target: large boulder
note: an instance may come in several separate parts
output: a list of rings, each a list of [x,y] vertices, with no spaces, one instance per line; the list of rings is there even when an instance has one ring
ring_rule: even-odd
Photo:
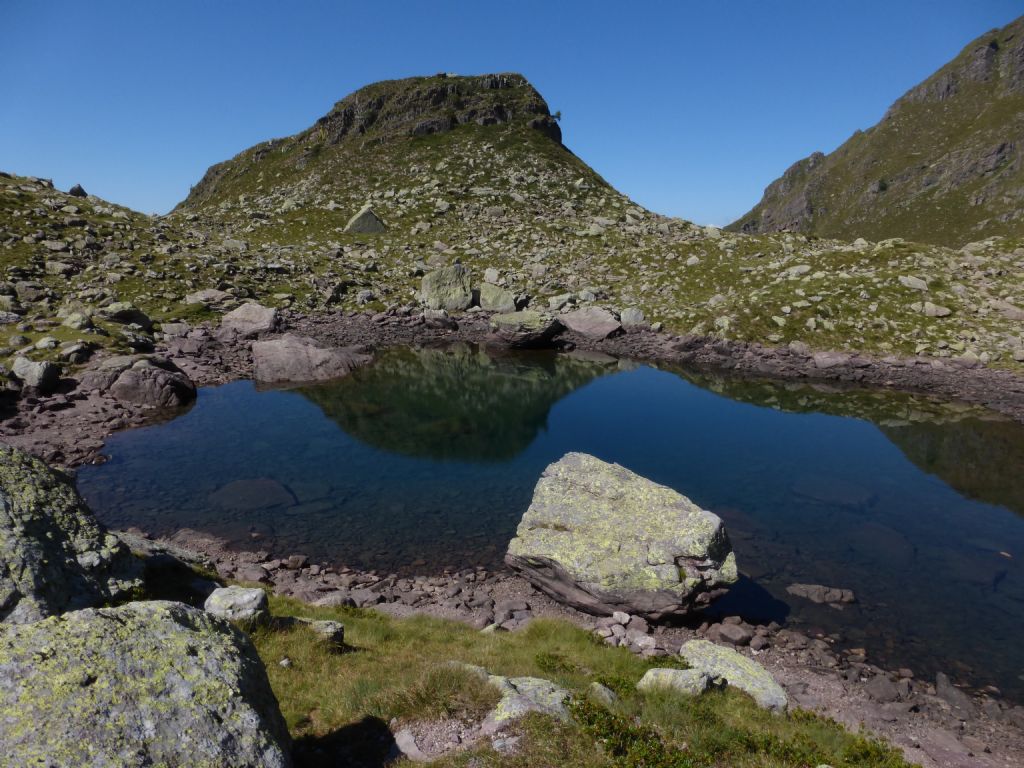
[[[141,566],[119,539],[105,531],[82,501],[69,478],[49,468],[42,461],[0,443],[0,623],[15,624],[34,621],[63,612],[102,604],[141,587]]]
[[[24,386],[44,394],[48,394],[54,391],[59,383],[60,373],[60,368],[52,362],[45,361],[39,362],[32,361],[27,358],[19,356],[15,358],[12,368],[13,374],[21,381]]]
[[[562,324],[553,316],[529,310],[492,315],[490,321],[491,332],[500,340],[512,347],[525,348],[546,346],[563,328]]]
[[[158,601],[132,603],[119,607],[77,611],[0,632],[0,729],[3,745],[3,764],[9,768],[95,766],[115,768],[146,765],[287,768],[291,765],[289,736],[263,665],[249,639],[226,621],[179,603]]]
[[[574,311],[563,314],[560,318],[563,324],[571,331],[592,340],[602,340],[618,333],[622,330],[622,326],[612,313],[607,310],[597,307],[585,307]]]
[[[708,603],[738,579],[736,563],[722,520],[675,491],[644,478],[624,468],[581,453],[570,453],[547,467],[537,484],[531,503],[509,545],[506,562],[544,592],[563,603],[594,614],[609,615],[619,610],[653,620],[687,613]]]
[[[698,639],[689,641],[683,644],[680,653],[693,671],[703,674],[713,680],[720,680],[750,695],[758,705],[776,712],[784,712],[788,706],[788,699],[784,689],[775,681],[771,674],[755,661],[732,649],[717,645],[707,640]]]
[[[376,234],[386,231],[386,226],[368,203],[348,221],[345,227],[344,231],[348,233],[369,234]]]
[[[223,338],[237,337],[244,338],[252,338],[276,329],[279,321],[276,309],[266,307],[255,302],[247,302],[224,315],[218,333],[218,337]]]
[[[310,382],[343,377],[356,368],[369,363],[372,358],[355,347],[338,348],[323,346],[311,338],[288,334],[276,339],[252,343],[254,366],[254,376],[257,381],[267,383],[297,382]]]
[[[420,300],[428,309],[452,311],[463,311],[472,305],[473,297],[469,270],[460,263],[429,272],[422,278]]]
[[[169,360],[157,357],[146,357],[136,361],[128,368],[121,372],[110,387],[110,392],[117,400],[146,406],[167,408],[184,406],[196,399],[196,387],[189,377]]]
[[[196,399],[196,387],[189,377],[169,359],[153,355],[121,355],[101,359],[80,377],[79,386],[83,391],[95,390],[108,391],[119,401],[154,407],[180,407]]]
[[[505,313],[515,312],[516,308],[515,295],[510,291],[490,283],[483,283],[479,290],[479,304],[482,309],[489,311]]]

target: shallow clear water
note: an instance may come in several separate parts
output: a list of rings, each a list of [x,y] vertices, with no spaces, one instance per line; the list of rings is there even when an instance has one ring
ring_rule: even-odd
[[[720,608],[842,634],[844,645],[868,648],[870,661],[931,676],[938,668],[975,684],[996,683],[1007,695],[1024,699],[1024,650],[1018,641],[1024,620],[1024,427],[973,409],[895,393],[767,382],[546,354],[488,356],[479,349],[461,347],[451,350],[394,350],[342,381],[306,389],[260,391],[248,381],[202,390],[194,408],[171,422],[114,435],[107,443],[108,463],[80,470],[78,485],[101,519],[113,526],[135,525],[161,535],[187,526],[221,535],[240,545],[385,571],[437,572],[443,567],[498,563],[544,467],[570,450],[589,452],[677,489],[725,519],[745,579]],[[795,582],[851,588],[860,602],[841,611],[791,598],[784,587]]]

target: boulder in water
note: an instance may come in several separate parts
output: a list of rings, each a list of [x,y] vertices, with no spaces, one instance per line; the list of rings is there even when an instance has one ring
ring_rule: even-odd
[[[735,557],[721,519],[670,488],[652,482],[624,468],[581,453],[570,453],[547,467],[536,486],[532,501],[509,545],[506,562],[552,598],[586,612],[607,616],[619,610],[653,620],[687,613],[707,604],[738,579]]]
[[[257,381],[268,383],[321,381],[345,376],[356,368],[369,363],[372,358],[355,347],[336,348],[324,346],[311,338],[288,334],[276,339],[254,342],[252,348],[254,363],[254,377]]]

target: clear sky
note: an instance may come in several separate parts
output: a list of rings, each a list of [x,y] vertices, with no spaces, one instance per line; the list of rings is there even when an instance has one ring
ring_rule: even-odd
[[[62,189],[79,182],[92,193],[146,212],[165,212],[183,198],[208,167],[257,142],[303,130],[349,92],[372,81],[445,71],[466,74],[500,71],[522,71],[562,116],[564,142],[616,187],[653,210],[709,224],[726,224],[756,204],[765,186],[793,162],[815,150],[832,151],[856,129],[876,123],[891,102],[959,52],[971,39],[1024,13],[1023,0],[678,0],[661,2],[449,1],[153,0],[0,0],[0,169],[51,178]]]

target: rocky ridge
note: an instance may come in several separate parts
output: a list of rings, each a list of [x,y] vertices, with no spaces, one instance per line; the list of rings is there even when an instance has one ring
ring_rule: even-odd
[[[789,230],[826,237],[882,239],[893,237],[957,246],[995,234],[1017,239],[1024,234],[1024,217],[1021,212],[1024,195],[1024,161],[1020,152],[1024,135],[1024,21],[1022,17],[969,43],[957,57],[895,102],[879,123],[865,131],[859,131],[828,156],[819,151],[794,164],[765,190],[764,197],[754,209],[728,227],[732,230],[753,233]]]

